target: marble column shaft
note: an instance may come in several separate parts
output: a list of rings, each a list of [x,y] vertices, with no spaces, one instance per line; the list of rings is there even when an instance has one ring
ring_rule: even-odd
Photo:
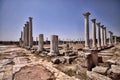
[[[91,22],[92,20],[92,46],[93,48],[97,48],[96,45],[96,19],[92,19]]]
[[[24,39],[24,48],[26,44],[25,42],[26,40],[25,33],[25,26],[23,27]]]
[[[109,40],[109,45],[111,46],[113,42],[113,34],[110,30],[109,32],[110,35]]]
[[[84,14],[83,13],[85,20],[85,49],[89,49],[90,48],[89,37],[89,17],[90,13],[88,12]]]
[[[26,22],[26,26],[27,30],[26,29],[27,33],[26,31],[27,35],[26,33],[27,37],[27,46],[29,46],[29,22]]]
[[[98,33],[97,46],[99,50],[101,47],[101,45],[100,34],[101,36],[100,31],[100,23],[96,23],[98,28]]]
[[[39,34],[39,38],[38,45],[38,50],[41,51],[43,50],[44,40],[43,34]]]
[[[33,41],[32,28],[32,17],[29,17],[29,47],[31,48],[33,45]]]
[[[50,53],[54,55],[55,55],[59,52],[58,49],[58,36],[56,35],[51,35],[50,50]]]
[[[117,44],[117,39],[116,38],[118,37],[114,36],[114,43]]]
[[[104,25],[103,25],[99,28],[101,28],[101,46],[104,47],[104,30],[103,32]]]
[[[27,28],[25,24],[25,46],[27,46]]]
[[[106,31],[106,27],[104,27],[104,46],[107,46],[107,40],[106,42],[107,36]]]

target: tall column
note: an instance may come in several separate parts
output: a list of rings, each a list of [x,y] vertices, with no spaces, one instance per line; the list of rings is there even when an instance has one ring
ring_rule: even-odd
[[[44,34],[39,34],[39,38],[38,45],[38,51],[43,51],[44,40],[43,35]]]
[[[24,43],[23,41],[23,47],[25,47],[25,40],[26,42],[25,33],[25,25],[23,28],[24,40],[23,39]]]
[[[59,52],[58,47],[59,41],[58,40],[58,36],[56,34],[55,39],[55,44],[56,42],[55,47],[55,51],[58,53]]]
[[[118,37],[114,36],[114,44],[117,44],[117,39],[116,38]]]
[[[25,47],[27,47],[27,27],[25,23]]]
[[[27,31],[26,34],[27,38],[26,36],[27,40],[27,46],[29,46],[29,22],[27,20],[26,25],[27,30],[25,31]]]
[[[101,45],[100,34],[100,23],[96,23],[98,28],[98,34],[97,45],[98,49],[101,49]]]
[[[85,19],[85,49],[89,49],[90,48],[89,41],[89,17],[90,13],[88,12],[83,14]]]
[[[104,29],[104,44],[105,48],[107,45],[106,38],[107,40],[106,28],[107,27],[102,28]]]
[[[51,35],[50,50],[50,53],[47,55],[51,56],[58,55],[59,54],[58,45],[58,36],[56,35]]]
[[[31,48],[33,45],[33,41],[32,28],[32,17],[29,17],[29,47]]]
[[[23,45],[23,31],[21,31],[21,48]]]
[[[92,19],[91,22],[92,20],[92,45],[93,49],[97,49],[96,42],[96,19]]]
[[[109,37],[109,45],[112,46],[112,43],[113,39],[112,41],[113,35],[113,34],[110,30],[109,32],[110,36]]]
[[[102,25],[101,28],[101,46],[104,47],[104,32],[103,31],[104,25]]]

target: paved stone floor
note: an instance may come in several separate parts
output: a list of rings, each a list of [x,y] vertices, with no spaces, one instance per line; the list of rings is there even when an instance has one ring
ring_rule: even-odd
[[[28,51],[22,48],[18,47],[14,45],[0,45],[0,80],[45,80],[49,79],[58,80],[80,80],[75,78],[76,77],[71,77],[62,72],[55,68],[54,69],[54,65],[50,62],[46,61],[48,60],[43,60],[42,58],[38,58],[32,54]]]

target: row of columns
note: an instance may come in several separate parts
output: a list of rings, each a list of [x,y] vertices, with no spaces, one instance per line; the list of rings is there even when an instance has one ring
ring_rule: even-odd
[[[94,50],[103,48],[107,47],[107,40],[106,27],[103,26],[105,25],[99,25],[102,23],[96,23],[96,19],[92,19],[91,22],[92,20],[92,49],[96,49]],[[89,33],[89,17],[90,13],[88,12],[83,14],[85,19],[85,49],[90,49]],[[110,36],[109,41],[109,45],[112,46],[113,44],[113,33],[110,31],[109,30]],[[98,35],[97,33],[98,38],[96,40],[96,24],[98,29]]]
[[[32,17],[29,17],[29,21],[26,22],[23,28],[23,31],[21,31],[20,46],[23,47],[28,48],[32,48],[33,44],[33,40],[32,31]]]

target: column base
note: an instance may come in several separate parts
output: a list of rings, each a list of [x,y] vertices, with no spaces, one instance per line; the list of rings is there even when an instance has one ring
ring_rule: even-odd
[[[91,48],[87,46],[82,49],[86,50],[89,50]]]
[[[98,48],[97,47],[93,47],[92,50],[97,50]]]
[[[101,47],[98,47],[97,50],[101,50]]]

